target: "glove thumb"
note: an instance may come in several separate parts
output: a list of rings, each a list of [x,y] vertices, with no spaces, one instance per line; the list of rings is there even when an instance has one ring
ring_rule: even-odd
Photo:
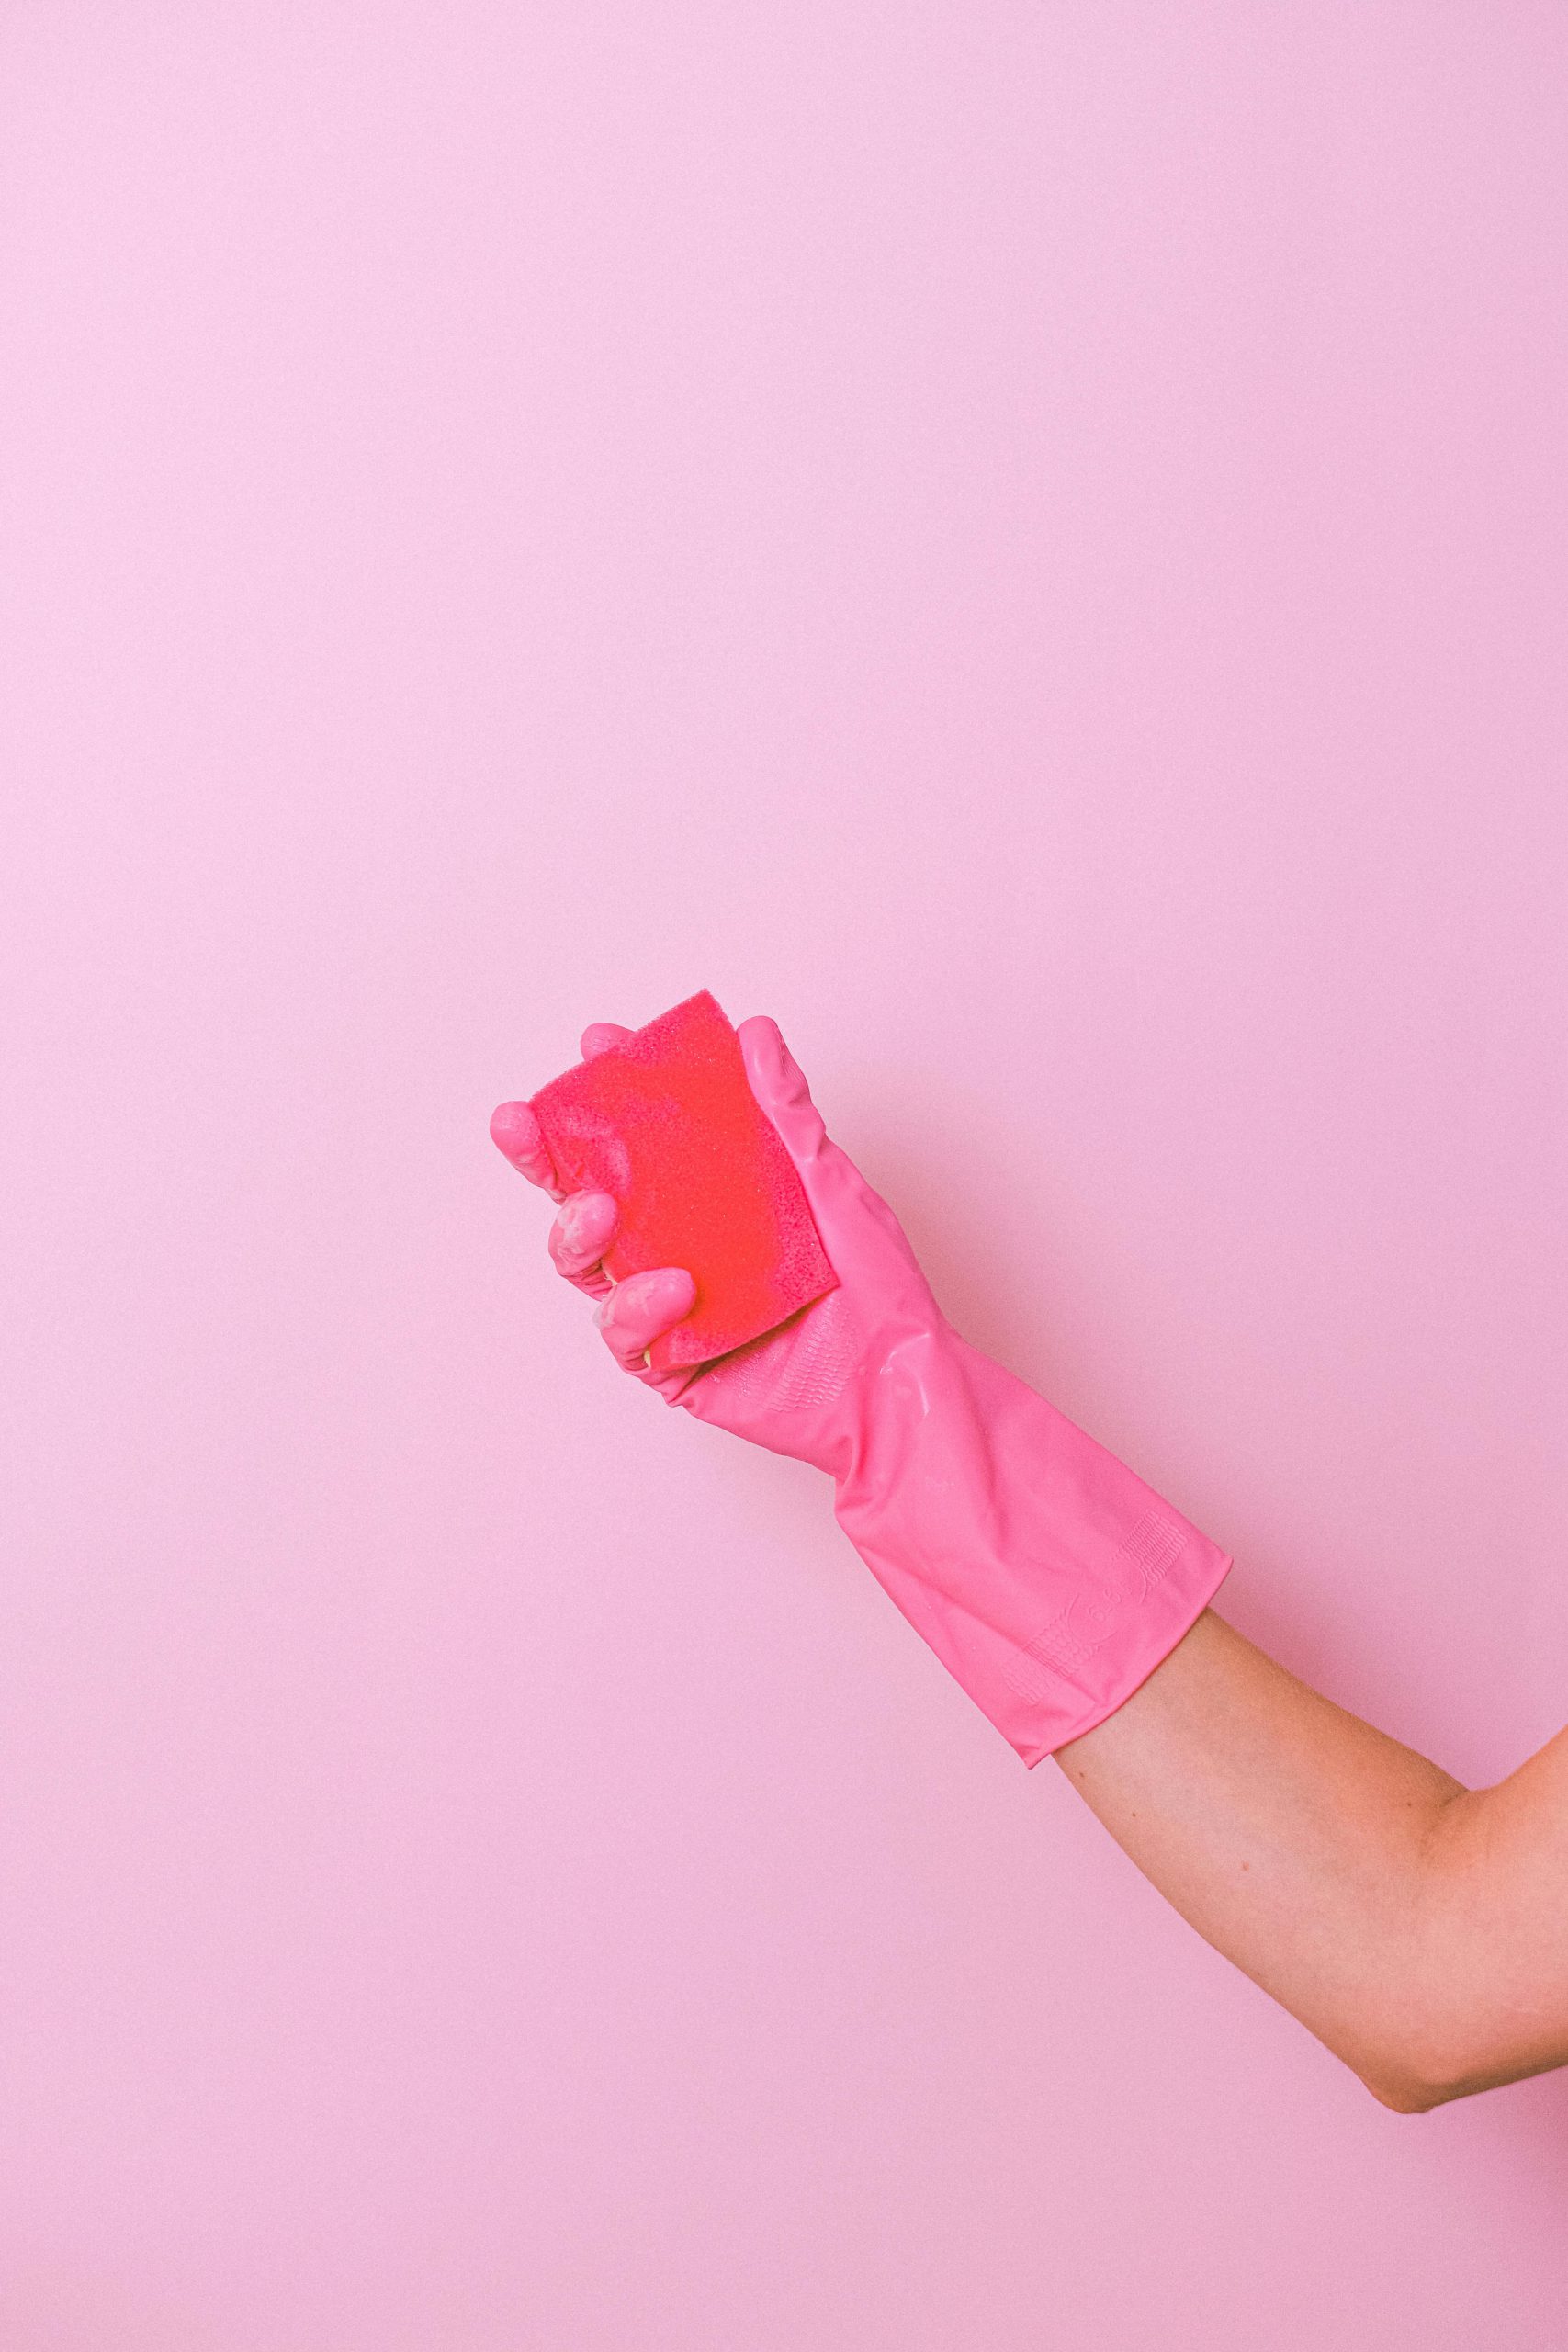
[[[741,1022],[737,1031],[751,1091],[804,1176],[821,1153],[827,1140],[824,1120],[812,1101],[806,1078],[791,1054],[774,1020],[761,1014]]]

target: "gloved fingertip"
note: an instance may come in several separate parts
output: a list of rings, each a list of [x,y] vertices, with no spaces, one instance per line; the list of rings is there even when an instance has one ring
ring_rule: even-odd
[[[595,1058],[633,1035],[632,1031],[622,1024],[612,1023],[593,1023],[583,1031],[580,1043],[581,1056],[584,1060]]]
[[[538,1120],[526,1102],[504,1102],[492,1112],[490,1123],[490,1133],[498,1148],[508,1158],[522,1157],[536,1148],[539,1138]]]
[[[759,1013],[739,1023],[737,1034],[759,1059],[764,1057],[773,1060],[782,1060],[784,1043],[781,1031],[772,1016]]]
[[[601,1246],[618,1223],[618,1204],[613,1195],[600,1192],[589,1192],[572,1195],[562,1207],[558,1219],[562,1238],[569,1248],[579,1249],[587,1244]]]
[[[500,1104],[491,1116],[490,1130],[492,1141],[515,1170],[558,1202],[564,1197],[538,1118],[527,1102],[516,1101]]]
[[[617,1362],[627,1370],[647,1370],[648,1353],[655,1340],[688,1315],[696,1299],[696,1284],[687,1270],[654,1269],[629,1277],[595,1306],[595,1320]]]
[[[678,1320],[690,1311],[695,1298],[696,1285],[689,1271],[679,1268],[659,1270],[647,1277],[647,1287],[639,1303],[646,1305],[649,1313],[671,1320]]]

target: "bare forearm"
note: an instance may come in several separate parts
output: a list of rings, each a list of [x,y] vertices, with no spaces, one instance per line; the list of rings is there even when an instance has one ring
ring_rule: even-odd
[[[1424,1970],[1429,1941],[1433,1844],[1449,1806],[1464,1792],[1451,1776],[1303,1685],[1209,1611],[1156,1671],[1107,1723],[1056,1753],[1059,1766],[1134,1861],[1202,1936],[1300,2019],[1391,2105],[1433,2104],[1436,2030]]]

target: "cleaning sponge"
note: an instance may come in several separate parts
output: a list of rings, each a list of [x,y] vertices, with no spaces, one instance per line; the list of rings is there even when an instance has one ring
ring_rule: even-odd
[[[689,1316],[653,1342],[649,1362],[655,1372],[702,1363],[766,1332],[837,1285],[794,1162],[750,1091],[738,1035],[711,993],[704,989],[554,1080],[530,1098],[563,1191],[606,1191],[620,1204],[620,1227],[604,1264],[615,1282],[654,1267],[683,1266],[696,1281],[696,1299]]]

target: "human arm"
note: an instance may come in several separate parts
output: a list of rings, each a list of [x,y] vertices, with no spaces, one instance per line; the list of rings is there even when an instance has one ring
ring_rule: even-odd
[[[491,1128],[505,1156],[561,1204],[548,1244],[558,1272],[597,1299],[602,1334],[623,1369],[699,1418],[829,1472],[840,1524],[898,1606],[1028,1763],[1050,1752],[1139,1867],[1209,1941],[1286,2007],[1392,2107],[1415,2110],[1568,2061],[1568,1734],[1495,1790],[1472,1792],[1299,1682],[1224,1624],[1208,1605],[1230,1559],[1052,1407],[956,1335],[931,1296],[896,1218],[827,1134],[774,1023],[755,1020],[739,1032],[751,1087],[794,1158],[840,1286],[775,1331],[709,1366],[655,1374],[645,1351],[694,1304],[691,1275],[670,1268],[612,1284],[601,1262],[616,1229],[616,1202],[602,1193],[564,1198],[527,1105],[503,1105]],[[603,1051],[628,1032],[596,1023],[583,1051]]]
[[[1474,1791],[1304,1685],[1209,1610],[1123,1705],[1090,1733],[1054,1751],[1057,1765],[1137,1867],[1198,1932],[1292,2013],[1360,2077],[1383,2105],[1410,2113],[1568,2063],[1568,1729],[1495,1786]]]

